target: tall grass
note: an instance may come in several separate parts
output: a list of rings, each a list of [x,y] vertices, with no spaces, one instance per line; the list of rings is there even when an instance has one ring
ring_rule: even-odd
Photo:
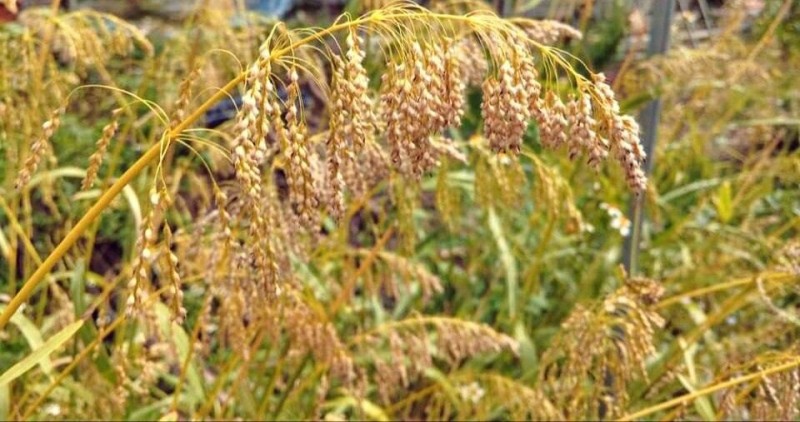
[[[747,15],[736,5],[726,7],[719,33],[697,51],[679,47],[662,57],[626,64],[612,91],[603,74],[590,72],[564,50],[563,40],[581,43],[579,31],[559,22],[497,17],[483,4],[434,2],[431,10],[400,2],[342,17],[322,28],[274,22],[227,7],[199,9],[166,39],[94,10],[56,14],[56,8],[25,10],[17,23],[0,28],[0,190],[0,342],[0,415],[13,419],[319,419],[478,419],[797,418],[800,357],[797,352],[798,211],[797,84],[791,72],[799,60],[783,24],[798,12],[789,1],[764,10],[748,36],[738,31]],[[617,263],[628,223],[618,208],[637,193],[649,203],[639,278],[624,274]],[[633,106],[656,94],[666,103],[655,172],[645,180]],[[230,122],[211,129],[205,116],[234,97],[241,97]]]

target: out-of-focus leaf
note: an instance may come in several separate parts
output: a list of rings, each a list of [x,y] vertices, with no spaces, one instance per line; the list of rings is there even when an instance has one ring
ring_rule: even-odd
[[[535,372],[538,365],[538,359],[535,346],[528,333],[528,331],[522,322],[518,321],[515,325],[514,330],[514,338],[519,344],[519,355],[524,377]]]
[[[496,242],[500,253],[500,259],[505,271],[507,288],[509,312],[512,321],[516,316],[517,308],[518,274],[515,260],[513,256],[508,242],[503,231],[500,220],[493,208],[490,208],[488,218],[489,227]]]
[[[687,345],[683,338],[679,338],[678,341],[680,346],[683,351],[684,363],[686,365],[688,376],[678,375],[679,380],[688,391],[692,392],[696,391],[696,386],[701,383],[697,376],[696,366],[694,360],[694,356],[697,350],[697,343],[692,344],[691,346]],[[694,405],[698,412],[704,420],[716,420],[716,413],[711,402],[707,396],[702,396],[694,399]]]
[[[733,201],[731,189],[731,185],[729,181],[725,181],[717,190],[717,192],[713,200],[720,222],[727,224],[731,219],[733,215]]]
[[[5,421],[10,419],[9,415],[10,409],[10,390],[8,385],[0,385],[0,420]]]
[[[151,420],[156,420],[168,407],[172,402],[173,398],[169,396],[165,398],[149,405],[139,407],[129,414],[126,419],[130,421]]]
[[[85,266],[82,259],[77,262],[77,263],[72,276],[70,279],[70,294],[74,308],[75,316],[78,317],[86,310],[85,292],[85,279],[84,275],[85,271]]]
[[[359,408],[369,420],[386,421],[390,421],[390,418],[382,408],[376,404],[366,399],[358,399],[352,396],[349,395],[328,401],[322,407],[326,409],[338,409],[343,411],[350,408]]]
[[[35,350],[41,347],[44,342],[40,331],[32,321],[31,321],[20,312],[17,312],[11,317],[10,322],[16,326],[28,343],[31,350]],[[39,364],[45,374],[50,375],[52,372],[52,364],[49,357],[42,360]],[[0,313],[6,308],[4,306],[0,306]]]
[[[190,338],[180,325],[172,321],[170,311],[164,304],[160,303],[156,305],[156,312],[162,333],[165,338],[171,338],[177,349],[181,364],[183,364],[189,355],[190,347]],[[187,398],[192,406],[202,401],[205,396],[199,374],[193,360],[191,360],[186,369]]]
[[[0,386],[6,385],[20,376],[42,361],[49,359],[49,355],[61,346],[73,336],[83,325],[83,319],[68,325],[27,356],[0,375]]]

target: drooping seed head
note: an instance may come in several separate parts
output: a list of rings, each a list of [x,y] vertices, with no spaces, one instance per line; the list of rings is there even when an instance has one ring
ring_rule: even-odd
[[[65,111],[64,106],[52,111],[50,119],[45,122],[42,126],[42,134],[32,143],[30,152],[26,160],[17,177],[15,184],[16,189],[21,190],[28,184],[32,175],[36,170],[43,156],[51,149],[50,140],[59,127],[61,122],[61,117]]]

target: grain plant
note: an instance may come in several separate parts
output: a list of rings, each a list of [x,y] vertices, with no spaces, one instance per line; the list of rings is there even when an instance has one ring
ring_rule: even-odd
[[[504,17],[480,1],[350,2],[345,12],[316,28],[303,13],[286,23],[244,10],[239,1],[207,0],[178,23],[133,22],[91,9],[16,8],[16,1],[0,2],[16,19],[0,28],[0,417],[11,419],[301,419],[552,420],[676,418],[797,419],[800,357],[797,340],[798,223],[797,84],[790,73],[799,58],[783,25],[800,13],[790,0],[764,9],[747,36],[740,31],[752,6],[732,2],[720,9],[719,33],[700,49],[681,46],[650,60],[631,58],[610,78],[582,60],[581,50],[597,39],[589,8],[574,27],[563,20]],[[617,265],[622,241],[634,227],[621,210],[629,198],[640,198],[648,211],[639,270],[631,275]],[[669,136],[656,150],[657,164],[649,176],[635,108],[656,95],[667,104],[659,132]],[[733,88],[716,90],[715,79],[724,77]],[[727,142],[733,138],[754,142],[747,149]]]

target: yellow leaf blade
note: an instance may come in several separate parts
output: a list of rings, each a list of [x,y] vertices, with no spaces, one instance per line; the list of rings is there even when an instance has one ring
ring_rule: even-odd
[[[0,376],[0,387],[4,386],[19,377],[32,368],[44,360],[52,353],[72,337],[83,325],[83,320],[79,320],[65,327],[58,333],[49,339],[37,349],[11,367]]]

